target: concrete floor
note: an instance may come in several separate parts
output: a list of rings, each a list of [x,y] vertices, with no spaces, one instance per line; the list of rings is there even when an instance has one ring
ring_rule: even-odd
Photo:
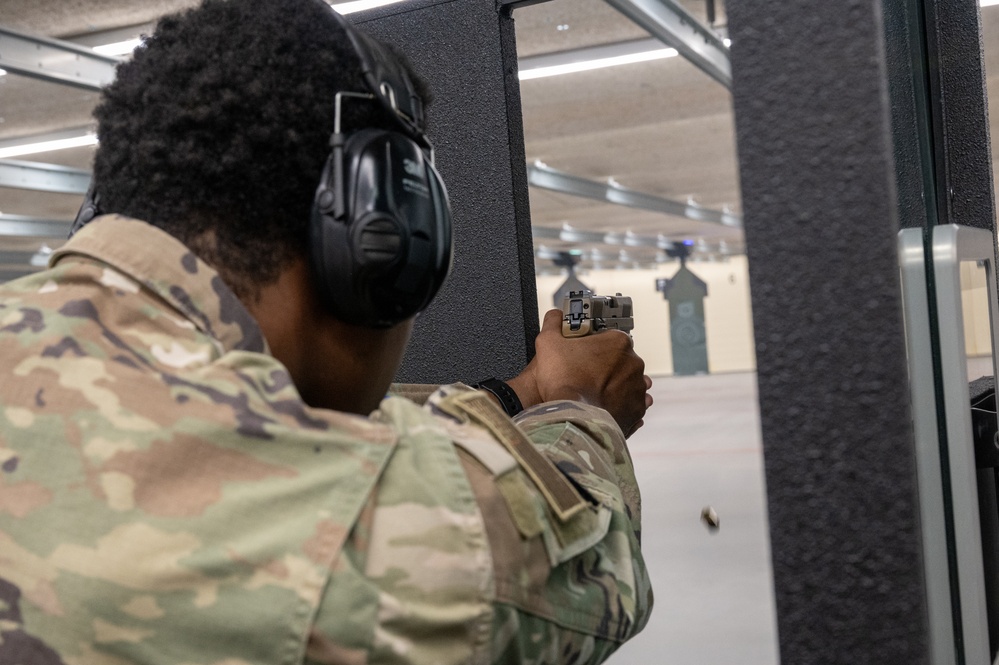
[[[775,665],[779,662],[755,373],[684,377],[663,377],[655,380],[652,393],[656,402],[647,414],[645,426],[629,440],[643,497],[643,546],[655,594],[655,607],[647,628],[610,659],[612,665],[663,663],[687,665],[734,663],[741,665]],[[713,507],[720,518],[720,528],[712,533],[699,518],[705,505]]]

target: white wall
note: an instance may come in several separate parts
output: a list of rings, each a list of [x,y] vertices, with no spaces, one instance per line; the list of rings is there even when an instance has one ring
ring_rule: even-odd
[[[710,373],[755,371],[755,358],[747,262],[743,255],[722,262],[712,263],[688,263],[690,270],[708,284],[708,295],[705,301],[705,309],[708,363]],[[671,351],[668,303],[655,288],[656,278],[671,278],[679,268],[679,263],[674,262],[653,270],[605,270],[582,273],[578,277],[599,295],[621,294],[633,297],[636,325],[633,333],[636,351],[646,361],[646,372],[653,376],[671,375],[673,371]],[[565,280],[565,276],[538,276],[539,316],[553,306],[553,294]]]
[[[970,261],[963,261],[960,266],[960,272],[966,353],[968,357],[991,356],[990,327],[985,269]],[[973,379],[978,377],[968,377]]]

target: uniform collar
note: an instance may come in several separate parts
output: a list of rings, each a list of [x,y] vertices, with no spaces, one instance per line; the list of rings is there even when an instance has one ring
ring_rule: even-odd
[[[50,267],[71,256],[86,256],[108,265],[139,283],[170,304],[202,332],[218,340],[226,351],[237,350],[267,352],[266,342],[256,321],[235,295],[224,283],[216,271],[198,258],[176,238],[147,223],[118,215],[105,215],[87,224],[50,257]]]

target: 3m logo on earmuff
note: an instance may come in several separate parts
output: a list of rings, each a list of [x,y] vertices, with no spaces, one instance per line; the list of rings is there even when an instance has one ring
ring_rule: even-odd
[[[423,177],[427,175],[423,164],[411,159],[403,159],[403,168],[406,174],[421,179],[405,178],[402,179],[402,184],[406,192],[418,195],[426,198],[430,198],[430,191],[423,181]]]

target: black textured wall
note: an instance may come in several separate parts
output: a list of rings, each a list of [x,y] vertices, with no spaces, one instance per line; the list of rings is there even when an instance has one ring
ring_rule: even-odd
[[[519,87],[516,75],[516,51],[512,19],[498,11],[495,0],[415,0],[361,15],[354,20],[373,35],[398,45],[409,57],[417,71],[429,82],[435,97],[429,111],[429,134],[436,147],[438,167],[450,193],[455,225],[455,259],[453,273],[434,303],[420,318],[398,377],[399,381],[431,383],[476,380],[493,376],[506,379],[518,373],[533,354],[533,342],[538,330],[536,294]]]
[[[951,223],[994,229],[995,213],[986,90],[977,0],[882,0],[885,17],[886,51],[898,178],[900,227],[913,227]]]
[[[995,212],[986,90],[978,2],[974,0],[924,0],[927,7],[927,47],[932,65],[929,72],[936,149],[939,217],[941,223],[953,223],[994,230]]]
[[[915,495],[915,475],[895,242],[898,224],[880,3],[876,0],[740,0],[727,3],[733,50],[734,100],[758,362],[758,377],[781,657],[782,663],[927,663],[926,620]]]
[[[884,18],[885,50],[897,180],[898,219],[901,227],[924,227],[937,223],[933,124],[927,65],[924,16],[914,0],[882,0]]]

